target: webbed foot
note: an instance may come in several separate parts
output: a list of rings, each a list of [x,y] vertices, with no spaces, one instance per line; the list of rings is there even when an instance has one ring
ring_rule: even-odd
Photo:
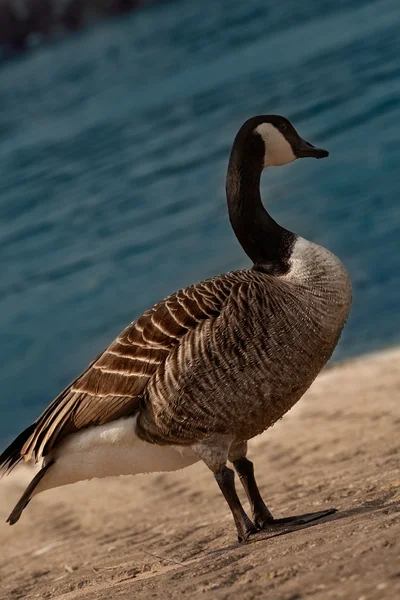
[[[291,527],[295,527],[307,524],[321,519],[337,512],[336,508],[331,508],[326,510],[287,517],[277,519],[268,517],[264,519],[256,518],[256,526],[261,530],[275,532],[280,530],[284,530]]]

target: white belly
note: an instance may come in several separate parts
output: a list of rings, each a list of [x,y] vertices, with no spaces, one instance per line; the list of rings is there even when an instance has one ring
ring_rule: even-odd
[[[55,462],[37,486],[32,496],[52,488],[94,478],[155,472],[172,471],[184,468],[200,460],[191,448],[176,446],[160,446],[148,443],[138,438],[135,429],[137,416],[125,419],[120,419],[105,425],[89,428],[71,435],[59,446],[53,454]]]

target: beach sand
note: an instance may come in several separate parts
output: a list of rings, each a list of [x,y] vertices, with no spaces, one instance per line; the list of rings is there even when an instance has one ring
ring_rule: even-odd
[[[400,599],[400,467],[399,444],[400,414],[400,348],[327,368],[295,408],[270,430],[250,442],[249,456],[254,462],[260,488],[268,506],[276,517],[337,507],[337,513],[314,526],[267,539],[266,534],[259,534],[246,544],[238,544],[231,515],[210,472],[200,463],[179,472],[85,482],[47,492],[34,499],[14,527],[3,523],[32,474],[30,467],[22,467],[0,482],[0,598],[10,600],[38,598],[72,600],[160,598],[245,599],[261,598],[291,600],[310,598],[314,600],[346,599],[357,600]]]

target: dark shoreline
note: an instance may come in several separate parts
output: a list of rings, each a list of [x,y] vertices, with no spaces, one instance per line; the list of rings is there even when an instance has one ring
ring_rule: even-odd
[[[55,37],[84,29],[92,23],[98,20],[116,17],[143,7],[157,0],[19,0],[0,0],[0,50],[3,54],[4,59],[30,50],[32,38],[36,36],[40,42],[47,41]]]

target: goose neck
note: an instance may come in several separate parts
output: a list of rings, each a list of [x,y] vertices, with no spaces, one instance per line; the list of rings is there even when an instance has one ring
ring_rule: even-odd
[[[263,205],[260,193],[260,181],[263,168],[262,161],[250,161],[233,149],[227,173],[226,189],[229,215],[231,224],[237,238],[245,252],[254,263],[254,268],[268,273],[279,274],[287,272],[289,268],[288,262],[296,237],[293,233],[283,228],[272,218]]]

